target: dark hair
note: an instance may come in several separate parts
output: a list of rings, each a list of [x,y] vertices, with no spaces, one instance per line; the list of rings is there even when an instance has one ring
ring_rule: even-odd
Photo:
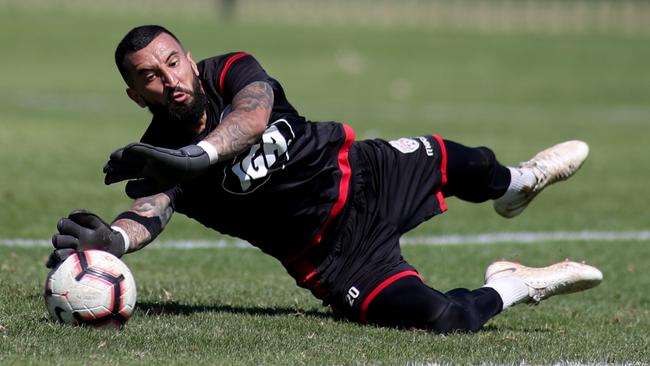
[[[117,47],[115,51],[115,62],[120,73],[125,81],[127,81],[127,71],[124,65],[124,59],[126,55],[144,48],[155,38],[162,33],[168,34],[176,40],[184,51],[184,48],[176,36],[164,27],[157,25],[145,25],[134,28],[126,34]]]

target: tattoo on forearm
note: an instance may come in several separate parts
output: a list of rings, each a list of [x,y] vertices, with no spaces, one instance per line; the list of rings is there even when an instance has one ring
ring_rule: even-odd
[[[144,226],[134,221],[126,219],[121,219],[114,222],[113,224],[118,226],[124,230],[127,234],[129,238],[130,242],[130,246],[129,251],[132,251],[140,249],[153,240],[150,233],[146,229]]]
[[[153,196],[145,197],[135,200],[130,210],[143,217],[158,217],[161,222],[161,228],[164,228],[171,218],[173,212],[169,198],[166,194],[162,193]],[[141,224],[135,221],[127,219],[120,219],[112,223],[124,229],[130,240],[130,251],[134,251],[140,249],[152,241],[160,233],[151,233]]]
[[[242,89],[233,99],[233,109],[240,109],[244,111],[252,111],[258,109],[268,109],[272,108],[273,102],[273,92],[271,86],[265,82],[254,82]]]
[[[270,85],[265,82],[255,82],[248,85],[235,95],[232,102],[233,111],[220,124],[206,139],[215,146],[219,154],[220,158],[225,159],[232,157],[243,151],[258,140],[268,121],[273,105],[273,91]]]
[[[255,142],[250,137],[252,133],[246,124],[245,116],[230,116],[229,114],[228,123],[222,125],[223,127],[219,129],[219,133],[215,136],[217,143],[216,147],[221,157],[231,157],[244,150],[246,147]]]
[[[149,217],[159,217],[161,220],[163,228],[171,217],[173,210],[170,205],[169,198],[164,194],[157,194],[157,195],[141,198],[135,201],[131,210],[132,211],[142,216]]]
[[[161,223],[163,229],[170,220],[173,213],[173,210],[171,206],[166,206],[168,207],[164,208],[159,216],[161,220]]]
[[[142,216],[151,217],[155,215],[156,203],[156,196],[152,196],[148,197],[144,197],[139,199],[135,201],[133,206],[131,210],[137,213]]]

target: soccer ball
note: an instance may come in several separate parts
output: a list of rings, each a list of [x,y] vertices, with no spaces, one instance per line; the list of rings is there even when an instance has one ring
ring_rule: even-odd
[[[49,313],[53,320],[69,324],[88,326],[99,328],[119,328],[128,320],[134,309],[137,294],[135,282],[130,270],[123,262],[113,255],[107,252],[98,250],[75,251],[48,274],[45,286],[45,300]]]

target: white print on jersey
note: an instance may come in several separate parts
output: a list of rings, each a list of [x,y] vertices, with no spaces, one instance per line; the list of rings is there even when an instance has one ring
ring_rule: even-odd
[[[418,137],[425,147],[426,153],[429,156],[433,156],[434,154],[433,148],[432,148],[431,144],[427,138],[423,137]]]
[[[260,141],[258,144],[252,145],[248,153],[241,154],[234,159],[230,166],[226,167],[224,173],[223,188],[230,193],[239,194],[247,194],[252,192],[268,180],[272,171],[284,169],[286,163],[289,159],[288,148],[295,137],[293,130],[286,120],[281,119],[271,124],[264,132]]]
[[[419,144],[416,140],[409,138],[399,138],[401,139],[389,141],[390,144],[396,149],[401,152],[405,154],[414,152],[418,149],[420,145]]]
[[[352,307],[353,307],[355,300],[359,297],[360,293],[358,289],[356,287],[352,286],[348,291],[347,295],[346,296],[346,300],[351,308]]]

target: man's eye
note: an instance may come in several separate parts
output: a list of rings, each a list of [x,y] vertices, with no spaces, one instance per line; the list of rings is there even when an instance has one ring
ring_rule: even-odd
[[[178,65],[178,61],[176,60],[172,61],[169,64],[170,67],[176,67]]]
[[[148,81],[153,81],[155,78],[156,77],[155,74],[151,73],[152,74],[146,74],[145,76],[145,80]]]

